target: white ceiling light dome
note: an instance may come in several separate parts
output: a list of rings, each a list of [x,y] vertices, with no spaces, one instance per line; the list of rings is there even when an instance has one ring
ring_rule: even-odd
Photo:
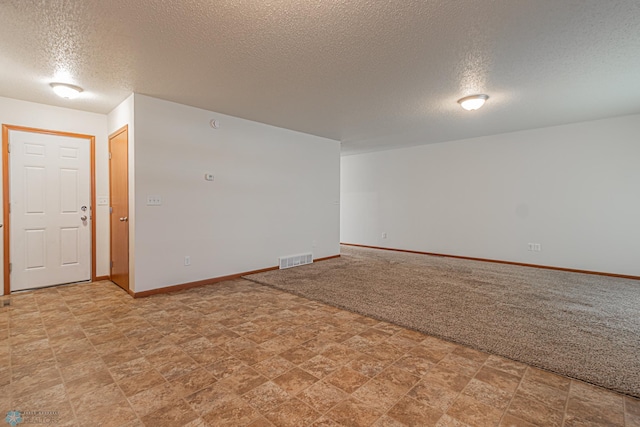
[[[55,83],[49,83],[55,93],[59,96],[66,99],[73,99],[79,96],[79,95],[83,90],[81,87],[70,84],[53,82]]]
[[[461,98],[457,101],[461,106],[464,110],[471,111],[476,110],[480,108],[485,104],[486,100],[488,100],[489,96],[485,94],[476,94],[478,95],[473,95]]]

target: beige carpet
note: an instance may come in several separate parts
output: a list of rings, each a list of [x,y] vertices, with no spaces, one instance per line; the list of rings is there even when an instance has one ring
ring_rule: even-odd
[[[640,281],[431,256],[343,246],[340,258],[289,269],[250,275],[247,279],[349,310],[410,328],[625,393],[640,397]]]

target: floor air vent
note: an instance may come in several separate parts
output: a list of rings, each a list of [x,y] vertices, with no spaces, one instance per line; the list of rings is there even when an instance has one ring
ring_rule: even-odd
[[[307,254],[302,254],[283,257],[279,257],[279,268],[284,269],[298,266],[313,263],[313,257],[312,253],[305,253]]]

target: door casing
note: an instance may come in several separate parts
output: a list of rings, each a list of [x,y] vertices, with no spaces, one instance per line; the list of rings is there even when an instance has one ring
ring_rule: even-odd
[[[10,295],[10,281],[10,217],[9,206],[10,202],[9,161],[9,131],[19,131],[85,139],[89,140],[90,146],[90,177],[91,181],[90,185],[91,215],[91,280],[96,281],[96,209],[95,186],[95,136],[91,135],[50,130],[11,125],[2,124],[2,147],[3,211],[3,237],[4,259],[4,295]]]

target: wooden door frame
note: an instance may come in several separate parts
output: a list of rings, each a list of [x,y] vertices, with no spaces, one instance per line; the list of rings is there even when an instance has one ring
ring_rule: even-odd
[[[18,131],[84,139],[89,140],[90,146],[90,171],[91,235],[91,280],[96,281],[96,223],[97,215],[95,191],[95,136],[91,135],[51,130],[12,125],[2,124],[2,145],[3,213],[4,229],[3,234],[4,256],[4,294],[7,295],[11,294],[9,265],[10,261],[10,217],[9,208],[10,198],[9,189],[10,185],[9,178],[9,131]]]
[[[129,202],[129,141],[128,124],[126,124],[109,135],[107,140],[110,159],[109,157],[109,205],[111,210],[112,202],[112,192],[113,190],[111,186],[112,167],[111,156],[111,140],[121,134],[126,132],[127,136],[127,212],[128,216],[130,217],[129,212],[130,209]],[[113,244],[113,230],[111,226],[112,214],[110,211],[109,222],[109,263],[110,267],[109,272],[109,278],[112,278],[112,271],[111,267]],[[128,227],[127,236],[127,282],[128,288],[126,291],[133,295],[130,285],[130,260],[129,229]]]

